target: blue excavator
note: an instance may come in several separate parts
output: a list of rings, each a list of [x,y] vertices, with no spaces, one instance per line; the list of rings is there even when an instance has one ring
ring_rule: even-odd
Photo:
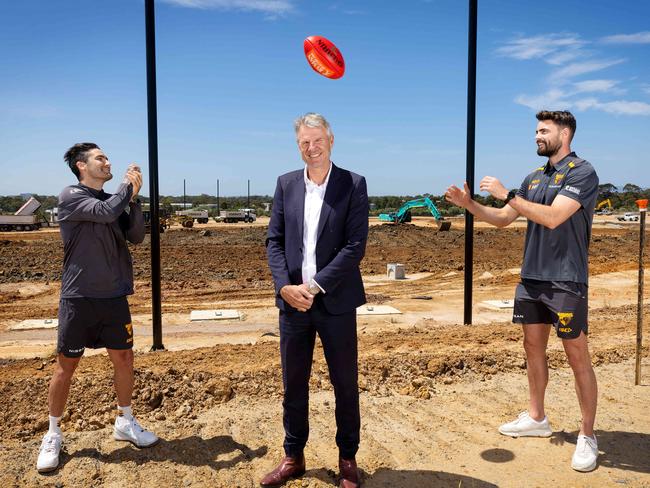
[[[397,224],[411,221],[411,209],[423,207],[427,207],[433,216],[438,226],[438,231],[448,231],[451,226],[451,222],[445,220],[429,197],[424,197],[405,202],[397,211],[385,214],[379,214],[378,219],[383,222],[387,222]]]

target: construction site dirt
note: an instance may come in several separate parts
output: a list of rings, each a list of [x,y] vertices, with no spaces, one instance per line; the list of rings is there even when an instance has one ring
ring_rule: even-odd
[[[412,224],[371,225],[362,269],[369,306],[390,305],[402,314],[358,316],[362,433],[358,460],[366,487],[443,487],[650,486],[650,361],[647,345],[643,350],[641,386],[634,386],[639,238],[638,223],[616,225],[603,218],[594,227],[590,249],[589,324],[592,359],[599,382],[599,407],[596,426],[600,452],[599,467],[591,473],[577,473],[569,467],[581,418],[571,373],[560,342],[552,331],[549,347],[550,376],[546,408],[554,434],[549,439],[514,439],[500,435],[496,428],[527,408],[526,360],[522,345],[522,328],[511,323],[512,308],[489,306],[485,301],[512,299],[523,255],[525,221],[505,230],[477,224],[474,237],[473,325],[463,325],[464,241],[463,220],[455,219],[449,232],[438,232],[432,218],[416,218]],[[56,318],[63,252],[59,234],[54,231],[0,233],[0,486],[139,486],[146,487],[179,486],[254,487],[282,456],[282,380],[274,293],[264,247],[267,220],[261,219],[253,225],[212,223],[188,229],[175,227],[161,235],[163,341],[167,351],[151,352],[151,292],[149,235],[140,246],[132,246],[136,292],[130,299],[135,334],[136,380],[132,406],[141,423],[161,436],[161,444],[142,450],[112,440],[115,400],[110,362],[104,352],[88,353],[78,368],[63,421],[65,445],[58,471],[42,476],[34,470],[40,440],[47,427],[47,390],[54,363],[56,331],[45,323]],[[310,386],[310,439],[306,450],[307,474],[287,484],[290,488],[336,486],[335,401],[321,347],[317,345]],[[191,310],[236,309],[240,319],[190,322]],[[407,279],[393,281],[385,276],[388,263],[403,263]],[[15,328],[27,318],[44,322],[43,328]],[[650,302],[646,297],[644,309],[647,336]]]

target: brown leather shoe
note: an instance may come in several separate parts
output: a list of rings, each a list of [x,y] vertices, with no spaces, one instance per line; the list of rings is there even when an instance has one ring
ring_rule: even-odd
[[[339,458],[339,469],[340,473],[339,478],[339,488],[359,488],[361,485],[361,480],[355,459],[345,460],[347,459]]]
[[[265,487],[276,487],[282,485],[291,479],[302,476],[305,472],[305,460],[304,455],[297,457],[285,457],[275,469],[264,476],[260,483],[260,486]]]

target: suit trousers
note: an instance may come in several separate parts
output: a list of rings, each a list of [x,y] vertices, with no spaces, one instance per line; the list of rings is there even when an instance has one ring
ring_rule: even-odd
[[[337,428],[336,441],[340,456],[347,460],[353,458],[357,452],[360,438],[360,415],[359,406],[357,348],[356,310],[339,315],[328,314],[322,303],[321,295],[317,295],[311,308],[306,312],[288,312],[280,311],[280,346],[284,389],[283,412],[283,421],[285,432],[284,450],[287,456],[297,456],[301,454],[308,440],[309,430],[308,412],[309,402],[309,383],[316,333],[320,337],[336,399],[335,415]]]

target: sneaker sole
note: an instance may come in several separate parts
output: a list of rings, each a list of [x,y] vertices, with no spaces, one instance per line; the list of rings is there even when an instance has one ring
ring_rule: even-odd
[[[57,470],[58,466],[59,467],[58,463],[57,465],[53,467],[41,468],[37,468],[37,472],[41,474],[48,473]]]
[[[147,448],[152,447],[159,443],[160,439],[159,438],[155,441],[152,443],[144,445],[140,445],[135,442],[131,439],[130,438],[122,437],[120,433],[114,431],[113,436],[114,439],[118,441],[129,442],[135,446],[135,447],[142,448]]]
[[[499,432],[503,435],[515,438],[522,437],[536,437],[547,438],[552,436],[552,431],[539,430],[535,430],[523,432],[510,432],[499,429]]]
[[[593,461],[595,462],[593,464],[586,467],[577,467],[572,464],[571,466],[575,471],[582,472],[589,472],[594,470],[597,466],[597,461]]]

